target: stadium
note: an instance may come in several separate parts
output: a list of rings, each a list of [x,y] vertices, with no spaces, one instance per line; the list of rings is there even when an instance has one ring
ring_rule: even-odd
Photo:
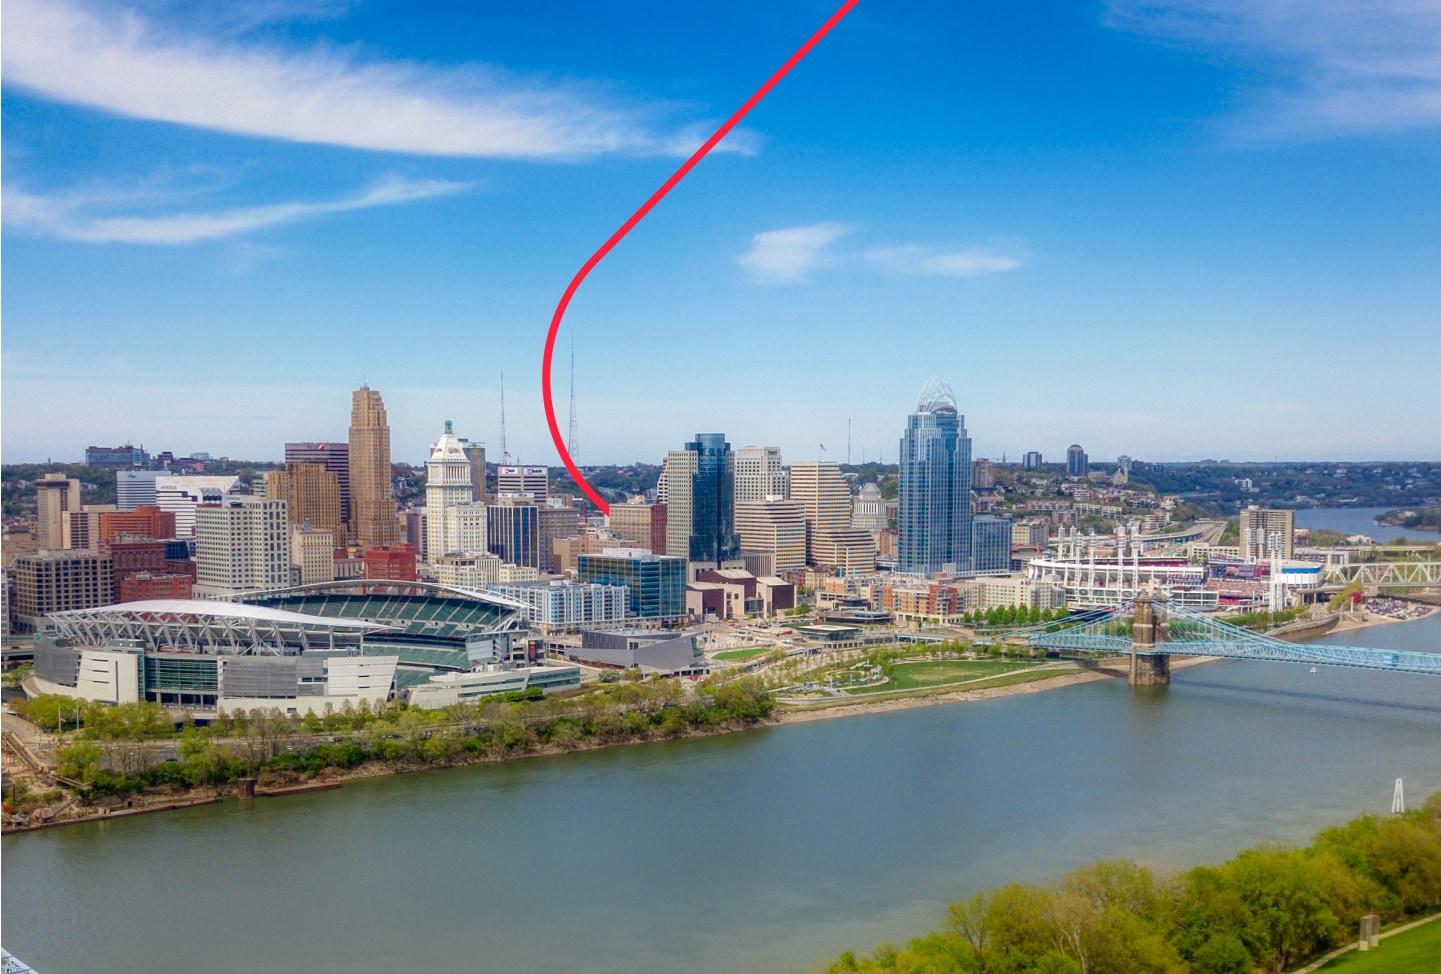
[[[239,594],[225,600],[148,600],[51,614],[36,641],[33,690],[116,704],[147,700],[203,718],[240,709],[276,709],[287,714],[367,703],[373,705],[441,676],[501,665],[519,674],[526,669],[522,606],[497,596],[426,582],[346,580]]]

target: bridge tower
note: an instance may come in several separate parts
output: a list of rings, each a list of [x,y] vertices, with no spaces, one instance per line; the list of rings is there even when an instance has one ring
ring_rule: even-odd
[[[1156,643],[1164,641],[1168,627],[1164,609],[1159,609],[1149,596],[1141,595],[1136,597],[1129,674],[1129,684],[1135,686],[1167,685],[1170,681],[1169,657],[1155,652]]]

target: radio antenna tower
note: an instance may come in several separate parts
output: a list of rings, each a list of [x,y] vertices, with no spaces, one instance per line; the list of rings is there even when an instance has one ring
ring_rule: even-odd
[[[575,392],[575,371],[574,338],[572,333],[570,347],[570,354],[569,423],[567,449],[573,460],[577,457],[577,422]]]
[[[500,442],[502,463],[509,463],[510,455],[507,449],[504,386],[504,375],[502,369],[500,375]]]
[[[847,440],[846,463],[849,466],[852,462],[851,452],[852,438],[852,420],[848,416],[847,425]]]

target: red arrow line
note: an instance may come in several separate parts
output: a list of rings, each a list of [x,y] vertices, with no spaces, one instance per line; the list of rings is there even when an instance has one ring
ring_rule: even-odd
[[[553,353],[560,325],[571,300],[580,285],[592,270],[725,136],[849,13],[860,0],[846,0],[677,170],[601,245],[572,278],[557,306],[550,324],[543,355],[541,386],[547,421],[553,442],[572,478],[602,512],[609,515],[609,505],[583,476],[566,448],[557,420],[552,397],[551,373]]]

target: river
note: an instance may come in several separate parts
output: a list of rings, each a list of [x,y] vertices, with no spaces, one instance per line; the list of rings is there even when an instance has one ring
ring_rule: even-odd
[[[334,792],[214,806],[6,837],[3,844],[5,946],[47,974],[88,974],[95,971],[210,972],[580,971],[625,972],[811,971],[843,949],[919,934],[937,924],[945,902],[1007,880],[1040,881],[1097,858],[1127,856],[1164,869],[1215,860],[1259,841],[1297,842],[1362,810],[1386,811],[1398,775],[1414,803],[1441,786],[1441,679],[1295,665],[1231,662],[1180,669],[1170,687],[1133,690],[1117,680],[1010,698],[867,715],[736,734],[364,781]],[[1441,616],[1332,637],[1363,645],[1441,651]]]
[[[1424,540],[1429,537],[1434,538],[1434,533],[1407,530],[1376,523],[1376,518],[1397,507],[1355,507],[1351,508],[1323,508],[1297,509],[1295,517],[1296,527],[1314,530],[1320,529],[1339,531],[1349,535],[1360,534],[1368,536],[1378,541],[1389,541],[1401,536]]]

